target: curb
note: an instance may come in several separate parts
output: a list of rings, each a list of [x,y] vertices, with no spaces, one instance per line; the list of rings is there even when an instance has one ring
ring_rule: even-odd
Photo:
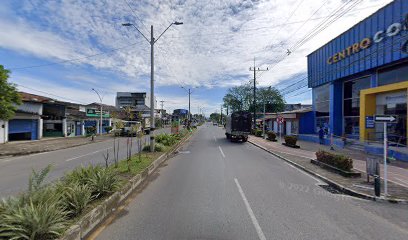
[[[133,177],[133,178],[118,191],[114,193],[108,198],[106,199],[92,210],[81,218],[77,223],[66,230],[64,234],[59,240],[82,240],[86,236],[91,233],[113,213],[117,210],[134,191],[165,161],[170,158],[173,154],[181,148],[183,144],[187,142],[194,134],[194,133],[189,136],[181,141],[177,144],[168,152],[161,155],[155,160],[142,172]]]
[[[333,181],[304,167],[299,164],[292,161],[258,144],[253,142],[249,139],[248,142],[257,147],[271,154],[280,159],[285,161],[295,167],[304,171],[313,176],[318,178],[329,185],[330,186],[343,193],[351,196],[363,199],[368,200],[379,202],[385,202],[397,204],[408,204],[408,200],[400,199],[389,199],[382,197],[378,197],[365,194],[351,189]]]

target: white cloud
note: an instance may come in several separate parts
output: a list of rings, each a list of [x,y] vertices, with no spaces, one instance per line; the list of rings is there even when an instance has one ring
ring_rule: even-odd
[[[136,23],[142,32],[149,38],[150,25],[154,25],[156,38],[173,20],[184,21],[184,25],[171,27],[156,44],[155,52],[156,80],[157,86],[178,85],[182,84],[195,86],[202,85],[209,87],[232,86],[251,79],[251,73],[247,69],[253,65],[253,57],[266,66],[277,60],[291,46],[327,16],[344,1],[340,0],[331,0],[314,15],[313,19],[302,25],[326,0],[312,1],[304,1],[288,21],[288,17],[300,0],[271,1],[257,0],[234,0],[197,0],[175,1],[150,0],[132,1],[128,0],[138,18],[143,20],[143,24],[134,16],[124,1],[92,1],[86,0],[68,1],[39,1],[29,0],[20,10],[8,9],[10,16],[15,12],[17,21],[11,22],[0,17],[0,28],[9,34],[0,37],[0,46],[51,60],[62,60],[105,51],[133,43],[137,44],[124,50],[99,57],[86,59],[74,64],[89,64],[98,69],[107,69],[128,76],[130,82],[138,86],[147,84],[143,77],[150,74],[149,44],[132,28],[121,27],[121,23],[130,21]],[[362,2],[353,10],[282,61],[258,80],[261,85],[273,85],[297,74],[306,72],[306,55],[341,33],[391,0],[372,0]]]

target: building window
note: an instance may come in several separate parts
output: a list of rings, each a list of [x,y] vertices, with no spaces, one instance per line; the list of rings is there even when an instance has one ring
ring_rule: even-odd
[[[350,137],[358,137],[359,135],[360,99],[360,92],[361,90],[370,88],[370,75],[365,77],[344,82],[343,93],[343,105],[344,127],[344,133]]]
[[[314,93],[313,94],[315,107],[316,117],[316,125],[315,127],[317,133],[321,127],[325,129],[325,132],[328,132],[329,126],[328,128],[329,124],[330,94],[330,84],[326,84],[319,87],[313,89]]]
[[[406,81],[408,81],[408,63],[404,63],[393,67],[378,71],[378,86],[381,86],[389,84],[401,82]]]

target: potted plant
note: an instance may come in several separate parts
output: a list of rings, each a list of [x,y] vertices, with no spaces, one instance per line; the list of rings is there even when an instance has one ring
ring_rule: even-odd
[[[296,145],[298,138],[297,140],[297,136],[291,135],[288,135],[284,136],[285,143],[281,143],[289,147],[296,148],[300,148],[300,146]]]
[[[277,137],[275,132],[271,131],[269,131],[267,132],[268,140],[275,142],[277,141],[276,137]]]

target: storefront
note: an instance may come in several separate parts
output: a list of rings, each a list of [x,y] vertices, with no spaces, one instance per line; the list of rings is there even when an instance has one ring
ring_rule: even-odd
[[[407,102],[408,80],[408,1],[400,0],[395,0],[367,18],[357,24],[319,49],[308,55],[308,85],[313,91],[314,132],[317,133],[320,128],[324,128],[328,132],[338,136],[343,136],[356,139],[378,141],[383,138],[383,128],[378,124],[374,123],[373,118],[376,115],[388,114],[397,116],[397,123],[388,125],[388,136],[391,142],[403,145],[407,144]]]

